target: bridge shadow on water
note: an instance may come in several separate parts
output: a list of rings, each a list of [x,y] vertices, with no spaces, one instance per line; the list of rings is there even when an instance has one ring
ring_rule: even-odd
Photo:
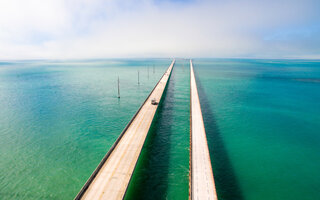
[[[194,71],[197,82],[197,87],[201,104],[201,108],[203,116],[209,149],[211,157],[211,163],[212,163],[215,182],[218,198],[220,200],[242,200],[244,199],[236,176],[234,172],[233,167],[229,158],[227,150],[224,144],[223,139],[215,118],[213,110],[210,105],[209,100],[201,83],[198,78],[199,76],[195,67]]]
[[[171,76],[166,89],[164,92],[162,99],[157,112],[153,121],[139,158],[131,180],[126,194],[124,199],[166,199],[167,194],[168,180],[169,169],[170,147],[171,125],[173,116],[172,112],[173,108],[175,76],[175,70],[173,69]]]

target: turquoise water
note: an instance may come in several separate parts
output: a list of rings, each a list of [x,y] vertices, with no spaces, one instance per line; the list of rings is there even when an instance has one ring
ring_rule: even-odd
[[[0,199],[73,199],[128,122],[167,68],[172,60],[106,60],[56,62],[52,61],[4,62],[0,63],[0,178]],[[117,80],[120,76],[121,100],[117,99]],[[140,73],[140,86],[137,82],[138,69]],[[153,65],[155,65],[155,71],[153,74]]]
[[[268,199],[279,200],[288,199],[292,200],[307,199],[313,200],[320,199],[320,102],[320,61],[288,60],[217,60],[203,59],[194,61],[199,93],[213,165],[219,199],[234,199],[261,200]]]
[[[0,199],[73,199],[128,122],[172,61],[158,59],[136,60],[40,61],[0,62]],[[194,66],[218,194],[220,200],[309,199],[315,200],[320,199],[320,103],[320,61],[288,60],[194,59]],[[155,121],[149,133],[125,199],[188,199],[189,139],[189,98],[190,82],[188,61],[178,60],[175,67]],[[117,80],[120,76],[121,99],[117,99]],[[140,73],[140,86],[137,80],[138,69]]]
[[[164,96],[155,120],[149,133],[140,157],[125,199],[188,199],[189,185],[189,156],[190,126],[189,122],[190,110],[190,74],[188,61],[184,61],[178,60],[174,67]]]

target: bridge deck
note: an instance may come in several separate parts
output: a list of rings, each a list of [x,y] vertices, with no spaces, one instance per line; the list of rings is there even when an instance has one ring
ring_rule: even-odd
[[[122,199],[124,196],[128,185],[135,167],[148,132],[156,112],[158,105],[151,104],[151,100],[155,98],[157,102],[160,102],[163,93],[168,81],[175,61],[173,61],[170,66],[160,80],[142,106],[138,111],[109,152],[107,154],[103,160],[77,196],[76,199],[90,199],[88,200],[105,199],[111,200],[114,199]]]
[[[192,200],[216,200],[217,198],[215,186],[211,164],[207,141],[201,109],[195,78],[194,74],[192,61],[190,60],[190,71],[191,87],[190,85],[191,93],[190,101],[191,105],[191,182],[190,187],[191,196],[190,196]]]

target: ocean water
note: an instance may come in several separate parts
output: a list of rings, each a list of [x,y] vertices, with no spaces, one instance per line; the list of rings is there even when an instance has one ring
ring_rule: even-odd
[[[227,200],[231,199],[262,200],[266,199],[279,200],[315,200],[320,199],[320,90],[320,61],[296,60],[251,60],[195,59],[194,64],[203,114],[208,140],[219,199]]]
[[[148,134],[145,144],[143,148],[127,192],[125,199],[188,199],[189,189],[189,157],[190,125],[189,121],[190,117],[190,77],[189,62],[185,60],[177,60],[172,72],[165,94],[162,99],[162,103],[158,109],[156,117]]]
[[[76,61],[28,61],[0,62],[0,199],[73,199],[113,143],[170,64],[171,60],[98,60]],[[117,99],[117,80],[120,76],[120,85],[121,99]],[[138,69],[140,74],[140,85],[138,85]]]
[[[73,199],[113,143],[172,61],[168,59],[124,60],[33,61],[0,62],[0,199]],[[194,65],[201,104],[218,194],[220,200],[309,199],[316,200],[320,198],[320,61],[292,60],[195,59]],[[190,78],[189,63],[185,60],[177,60],[165,94],[144,146],[125,199],[188,199],[189,152]],[[117,99],[117,79],[119,75],[121,98]],[[140,84],[138,85],[138,69],[140,76]]]

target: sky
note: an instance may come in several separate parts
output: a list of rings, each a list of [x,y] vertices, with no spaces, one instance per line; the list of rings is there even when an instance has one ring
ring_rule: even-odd
[[[186,57],[190,58],[201,57],[224,58],[293,58],[320,59],[320,0],[314,0],[0,0],[0,60],[23,59],[77,59],[100,58],[137,58]]]

